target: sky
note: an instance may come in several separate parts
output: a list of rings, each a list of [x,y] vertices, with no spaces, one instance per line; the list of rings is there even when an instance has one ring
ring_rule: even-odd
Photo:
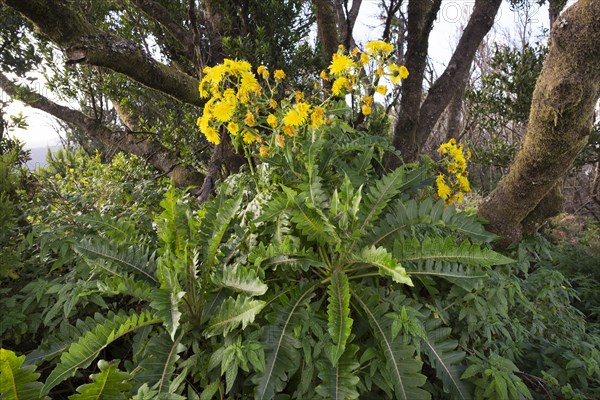
[[[460,35],[461,30],[466,24],[475,2],[474,0],[443,0],[437,19],[430,37],[430,52],[435,70],[440,74],[450,58]],[[54,119],[43,112],[24,106],[19,102],[15,102],[7,109],[7,115],[22,113],[28,117],[29,128],[25,131],[21,130],[12,133],[25,142],[27,148],[43,147],[57,145],[60,141],[58,130],[58,126]],[[379,40],[381,35],[381,28],[377,18],[379,11],[379,0],[363,0],[354,35],[357,43],[365,43],[371,40]],[[524,18],[518,13],[511,11],[510,6],[504,1],[498,14],[491,34],[498,40],[506,41],[516,40],[518,28]],[[532,22],[531,41],[535,42],[544,29],[548,29],[548,14],[547,7],[538,5],[532,0],[529,15]],[[44,95],[52,99],[51,94],[44,90],[41,84],[37,83],[38,89]],[[6,100],[6,95],[0,91],[1,100]]]

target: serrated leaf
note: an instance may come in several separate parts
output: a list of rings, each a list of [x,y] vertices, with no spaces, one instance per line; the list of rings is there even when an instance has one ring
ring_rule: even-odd
[[[180,342],[182,332],[173,342],[167,334],[164,333],[153,337],[150,341],[146,349],[144,357],[139,364],[141,371],[135,376],[135,380],[141,383],[147,383],[150,389],[155,390],[157,394],[169,393],[169,386],[176,368],[176,364],[180,357],[179,354],[186,349]]]
[[[360,380],[356,371],[360,366],[356,359],[356,353],[360,347],[351,343],[338,361],[333,369],[329,363],[321,361],[317,363],[317,367],[320,371],[318,375],[322,382],[316,388],[317,393],[327,399],[342,400],[352,400],[360,398],[357,387]]]
[[[395,394],[397,399],[408,400],[429,400],[431,395],[420,387],[426,382],[426,377],[420,373],[423,362],[417,361],[414,357],[415,351],[414,347],[402,344],[400,340],[393,340],[391,334],[391,328],[385,325],[389,320],[378,315],[377,306],[380,304],[370,304],[368,297],[366,294],[360,292],[361,288],[356,287],[356,290],[351,290],[352,297],[364,312],[383,352],[386,360],[386,370],[393,384]]]
[[[163,323],[172,340],[174,340],[176,332],[179,326],[179,322],[182,314],[179,310],[179,303],[186,293],[182,291],[175,291],[165,288],[156,288],[153,292],[152,297],[153,301],[149,305],[157,312],[154,314],[163,319]]]
[[[81,385],[76,389],[78,394],[69,396],[69,400],[95,400],[99,399],[108,400],[125,400],[130,398],[130,390],[134,385],[129,374],[118,370],[118,360],[112,362],[108,362],[104,360],[99,360],[98,365],[100,373],[90,375],[92,383]]]
[[[262,400],[269,400],[273,398],[275,394],[283,390],[288,379],[288,374],[297,369],[300,361],[300,355],[297,349],[300,345],[297,340],[293,337],[291,332],[296,314],[299,310],[310,298],[315,290],[315,286],[304,287],[285,307],[276,312],[275,321],[265,329],[264,340],[266,347],[266,362],[264,371],[260,374],[256,375],[252,380],[256,385],[255,390],[255,399]]]
[[[350,312],[350,293],[347,275],[342,271],[337,269],[332,273],[331,282],[328,288],[328,331],[331,338],[332,342],[328,347],[327,353],[333,366],[336,367],[339,360],[346,348],[346,343],[350,335],[353,321],[349,316]]]
[[[230,332],[240,326],[244,329],[248,324],[253,322],[255,318],[265,305],[264,301],[251,299],[240,294],[236,299],[229,297],[218,308],[210,319],[206,330],[205,335],[209,337],[221,334],[225,336]]]
[[[370,246],[372,247],[364,247],[358,254],[352,255],[349,261],[352,263],[358,263],[376,266],[383,275],[389,276],[396,282],[413,286],[412,280],[406,271],[402,266],[392,255],[389,251],[382,247]]]
[[[42,383],[36,380],[40,377],[40,373],[35,372],[36,366],[32,365],[26,366],[22,366],[25,359],[24,355],[17,357],[15,353],[6,349],[0,348],[0,398],[7,400],[34,400],[42,398],[40,391],[42,387]]]
[[[135,313],[127,314],[123,313],[111,316],[98,325],[93,329],[87,332],[75,342],[71,344],[67,350],[63,353],[59,362],[46,380],[42,389],[42,393],[46,394],[54,387],[74,374],[79,369],[88,367],[92,362],[105,347],[119,338],[142,327],[162,322],[159,318],[146,311],[138,315]]]
[[[453,399],[472,399],[472,388],[465,382],[460,379],[465,367],[461,364],[466,355],[464,352],[457,350],[458,342],[450,339],[451,328],[440,328],[441,320],[437,319],[429,319],[426,324],[427,337],[422,339],[422,349],[427,356],[436,372],[436,376],[441,380],[445,391],[452,394]]]
[[[259,296],[265,294],[268,288],[268,287],[258,276],[256,270],[245,267],[234,265],[225,266],[219,271],[212,275],[212,281],[218,286],[225,287],[236,291],[245,293],[251,296]]]

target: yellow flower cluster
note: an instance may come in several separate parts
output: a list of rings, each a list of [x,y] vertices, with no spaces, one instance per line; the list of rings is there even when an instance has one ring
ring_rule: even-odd
[[[468,180],[467,163],[471,156],[471,152],[467,151],[466,156],[463,152],[463,146],[456,143],[456,139],[450,139],[447,143],[443,143],[437,150],[444,158],[440,161],[447,171],[448,175],[440,174],[436,177],[437,196],[445,200],[447,205],[455,202],[462,203],[463,199],[463,194],[472,191]]]
[[[387,61],[394,49],[394,45],[381,41],[375,41],[365,44],[365,52],[360,52],[357,47],[349,54],[347,54],[344,47],[340,46],[337,53],[333,55],[332,60],[327,72],[322,70],[320,77],[325,80],[333,80],[331,92],[335,96],[343,96],[353,90],[357,89],[357,84],[364,69],[367,76],[370,75],[366,70],[370,63],[374,64],[377,78],[373,91],[385,96],[388,90],[387,86],[379,82],[380,78],[386,79],[390,82],[395,85],[399,84],[401,80],[408,77],[408,71],[405,66],[399,66],[393,63],[388,63]],[[364,115],[369,115],[372,110],[371,105],[372,99],[368,102],[363,101],[370,96],[364,96],[361,106],[361,110]]]
[[[251,145],[258,143],[258,154],[263,157],[267,157],[279,148],[285,147],[287,141],[292,140],[296,135],[309,129],[316,129],[331,122],[328,116],[328,105],[335,104],[335,98],[350,92],[357,94],[360,102],[356,104],[364,115],[372,114],[373,94],[387,95],[389,82],[396,84],[408,76],[407,68],[387,62],[394,49],[393,45],[380,41],[367,43],[364,53],[355,48],[349,55],[342,46],[334,56],[327,71],[322,71],[320,76],[323,80],[332,81],[330,88],[321,87],[309,98],[301,91],[285,92],[279,87],[287,76],[283,70],[270,71],[263,64],[254,71],[248,62],[227,59],[221,64],[203,69],[204,76],[199,85],[200,98],[207,99],[202,114],[197,121],[197,125],[208,141],[214,144],[220,144],[223,134],[229,133],[235,146],[241,143]],[[368,65],[377,67],[378,75],[370,74],[376,78],[374,82],[368,79],[369,75],[367,69]],[[379,82],[382,77],[385,81]]]

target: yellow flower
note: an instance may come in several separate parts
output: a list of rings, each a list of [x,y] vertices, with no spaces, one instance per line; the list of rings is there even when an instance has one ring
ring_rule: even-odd
[[[263,146],[262,145],[259,149],[259,155],[262,157],[267,157],[269,155],[269,151],[267,147]]]
[[[287,126],[298,126],[302,124],[303,120],[303,119],[299,114],[297,110],[291,109],[286,114],[283,119],[283,123]]]
[[[370,59],[369,55],[366,53],[361,53],[360,59],[360,63],[363,65],[365,65],[369,63]]]
[[[296,103],[297,102],[303,101],[305,96],[303,92],[301,91],[295,91],[294,94]]]
[[[379,77],[383,76],[385,72],[383,67],[381,66],[379,66],[376,71],[377,76]]]
[[[269,107],[273,109],[276,109],[278,105],[277,101],[273,99],[270,99],[269,102]]]
[[[278,121],[275,115],[271,114],[269,114],[267,118],[267,122],[272,128],[276,128],[278,125]]]
[[[250,72],[252,68],[250,63],[246,61],[240,61],[228,59],[224,59],[223,65],[224,65],[226,69],[230,71],[233,75],[240,76],[245,73]]]
[[[393,51],[394,47],[392,44],[387,43],[383,41],[373,41],[366,44],[365,47],[367,51],[367,53],[371,55],[375,53],[380,52],[385,55],[389,54]]]
[[[244,120],[245,124],[249,126],[254,126],[256,122],[253,114],[251,111],[248,111],[246,116]]]
[[[239,125],[236,123],[232,121],[227,125],[227,129],[231,134],[236,135],[239,131]]]
[[[371,114],[372,110],[370,106],[366,105],[363,105],[361,110],[363,114],[363,115],[367,116]]]
[[[217,120],[221,122],[226,122],[230,120],[233,116],[236,109],[236,101],[235,97],[229,99],[225,99],[216,103],[215,104],[212,109],[212,113]]]
[[[470,184],[467,178],[461,174],[459,172],[456,176],[459,186],[459,190],[463,192],[469,192],[471,191]]]
[[[377,85],[376,90],[376,92],[380,94],[385,95],[387,91],[387,87],[384,85]]]
[[[334,82],[332,86],[332,93],[334,96],[338,96],[342,94],[342,90],[345,86],[348,81],[347,78],[343,77],[338,77]]]
[[[257,68],[257,73],[262,76],[263,79],[267,79],[269,76],[269,72],[265,66],[263,65],[262,65]]]
[[[203,133],[204,133],[206,138],[209,142],[214,144],[216,145],[220,144],[220,138],[218,133],[216,129],[212,127],[208,127]]]
[[[291,137],[295,134],[296,131],[294,127],[292,126],[284,125],[282,129],[285,134]]]
[[[332,62],[329,67],[330,73],[334,75],[340,75],[350,70],[350,69],[354,64],[353,60],[349,56],[337,53],[335,53],[332,58]]]
[[[436,183],[438,188],[437,192],[437,196],[445,200],[449,197],[451,192],[451,188],[446,184],[444,175],[440,174],[436,179]]]
[[[371,106],[373,101],[373,97],[371,96],[363,96],[362,99],[361,99],[364,104],[368,106]]]
[[[356,47],[353,48],[351,53],[353,57],[357,57],[358,53],[359,53],[359,49]]]
[[[326,71],[324,70],[323,69],[320,73],[320,78],[326,81],[329,81],[330,77],[328,76]]]
[[[400,66],[393,64],[388,65],[388,67],[390,75],[390,80],[395,84],[399,84],[402,79],[406,79],[409,75],[408,69],[404,66]]]
[[[304,120],[308,117],[308,111],[310,110],[310,106],[308,103],[302,102],[298,102],[295,106],[296,111],[297,111],[299,116]]]
[[[253,142],[257,141],[257,137],[252,133],[246,130],[244,130],[243,133],[243,141],[248,144],[252,144]]]
[[[285,147],[285,137],[281,134],[279,134],[275,137],[275,141],[276,145],[282,148]]]
[[[324,122],[324,110],[321,106],[316,106],[312,114],[311,115],[311,120],[310,127],[313,128],[317,128],[323,124]]]
[[[283,70],[279,69],[277,70],[275,70],[274,75],[275,79],[278,80],[283,80],[286,76],[285,72]]]

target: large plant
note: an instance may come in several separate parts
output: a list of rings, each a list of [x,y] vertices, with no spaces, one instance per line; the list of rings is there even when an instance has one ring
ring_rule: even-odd
[[[150,226],[122,213],[96,212],[69,218],[69,250],[74,252],[53,283],[41,279],[26,287],[43,307],[49,296],[60,300],[44,318],[46,329],[41,345],[24,359],[2,349],[0,391],[8,398],[23,398],[23,390],[32,398],[69,396],[70,400],[94,397],[146,399],[155,398],[337,398],[380,397],[406,399],[472,397],[472,387],[460,378],[468,363],[478,366],[476,356],[467,361],[447,318],[450,293],[479,291],[492,266],[513,261],[486,247],[494,239],[473,216],[454,208],[461,192],[469,189],[462,149],[453,142],[440,148],[448,174],[434,178],[435,164],[407,164],[388,174],[381,173],[382,154],[390,150],[384,135],[363,131],[378,110],[372,95],[387,93],[386,83],[397,84],[408,72],[388,62],[391,46],[380,41],[368,44],[364,53],[339,51],[322,79],[330,82],[310,96],[299,93],[282,93],[278,85],[285,73],[258,67],[258,80],[247,63],[232,60],[206,70],[200,93],[209,100],[197,124],[212,143],[231,139],[248,160],[249,172],[232,176],[219,187],[217,196],[198,208],[176,189],[167,191]],[[511,368],[494,378],[497,387],[485,391],[485,398],[503,395],[503,385],[511,384],[511,393],[529,394]],[[477,386],[490,375],[473,367],[466,376]],[[83,374],[94,363],[98,363],[90,383]],[[40,385],[34,365],[47,370]],[[505,366],[502,356],[489,362]]]

